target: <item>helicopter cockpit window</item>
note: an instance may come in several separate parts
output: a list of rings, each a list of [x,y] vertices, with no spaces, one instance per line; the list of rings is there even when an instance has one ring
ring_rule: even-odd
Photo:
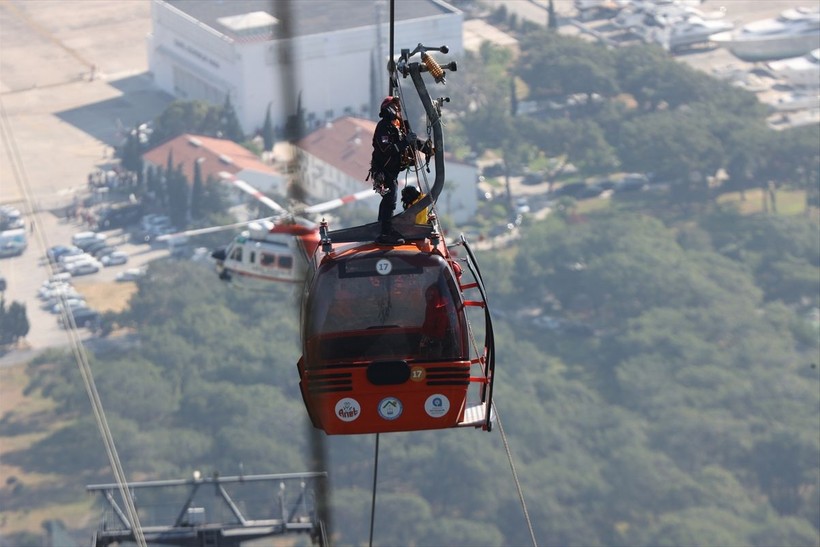
[[[278,266],[283,269],[291,269],[293,266],[293,257],[285,255],[278,256]]]
[[[260,264],[264,267],[273,267],[276,263],[276,255],[267,253],[261,253]]]
[[[463,339],[467,329],[460,308],[460,296],[451,272],[441,257],[425,255],[392,256],[385,262],[383,257],[371,257],[334,264],[329,270],[321,272],[313,291],[311,309],[308,320],[308,337],[319,336],[325,340],[321,345],[322,358],[456,358],[467,350]]]
[[[237,246],[232,252],[230,258],[233,260],[240,262],[242,261],[242,248],[241,246]]]

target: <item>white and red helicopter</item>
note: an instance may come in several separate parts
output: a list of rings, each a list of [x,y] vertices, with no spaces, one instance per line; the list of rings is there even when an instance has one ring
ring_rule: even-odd
[[[295,214],[316,214],[325,212],[349,203],[376,196],[372,189],[363,190],[354,194],[313,205],[288,210],[246,182],[227,172],[221,172],[220,178],[252,196],[275,212],[271,217],[221,226],[190,230],[162,237],[169,240],[181,237],[198,235],[243,227],[247,227],[225,247],[215,250],[211,255],[216,261],[216,268],[221,280],[236,282],[241,285],[263,285],[269,282],[303,282],[308,261],[320,243],[319,224]]]

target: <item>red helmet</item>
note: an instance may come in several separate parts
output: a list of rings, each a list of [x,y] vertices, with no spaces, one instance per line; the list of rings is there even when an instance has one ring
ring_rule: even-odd
[[[383,110],[394,103],[400,109],[400,101],[398,97],[392,96],[388,96],[381,102],[380,110]]]

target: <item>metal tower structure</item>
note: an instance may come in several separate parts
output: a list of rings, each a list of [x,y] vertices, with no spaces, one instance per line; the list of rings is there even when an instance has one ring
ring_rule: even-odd
[[[326,480],[327,474],[320,472],[220,477],[217,472],[211,477],[202,477],[196,471],[192,479],[134,482],[126,484],[138,511],[143,535],[148,545],[169,545],[183,547],[239,547],[243,541],[279,535],[296,534],[310,534],[313,544],[322,547],[328,544],[324,524],[317,516],[316,489]],[[104,499],[102,520],[92,542],[95,547],[101,547],[135,541],[134,530],[121,506],[122,502],[117,484],[98,484],[85,487],[91,492],[98,492]]]

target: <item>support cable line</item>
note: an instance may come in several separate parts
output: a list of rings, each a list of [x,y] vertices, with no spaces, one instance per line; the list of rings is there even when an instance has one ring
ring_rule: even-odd
[[[495,404],[493,404],[493,410],[495,414],[495,418],[502,440],[512,473],[517,492],[522,508],[523,513],[528,529],[533,547],[537,547],[537,543],[531,519],[529,515],[524,496],[512,456],[510,446],[502,424],[501,419]]]
[[[127,486],[127,482],[94,380],[87,353],[79,336],[74,318],[68,306],[61,305],[62,319],[69,337],[70,346],[82,378],[92,409],[97,426],[102,438],[109,462],[121,495],[125,503],[127,515],[136,543],[141,547],[147,547],[136,508]],[[34,205],[34,201],[29,188],[29,180],[16,143],[5,107],[0,98],[0,134],[19,189],[22,195],[26,211],[32,219],[39,221]],[[36,237],[41,249],[47,249],[47,240],[42,230],[36,230]],[[55,274],[51,264],[46,264],[50,275]],[[65,304],[65,294],[61,298],[61,303]]]
[[[375,446],[374,471],[373,476],[372,498],[371,507],[369,546],[372,547],[373,543],[374,525],[375,519],[376,499],[377,485],[378,467],[379,445],[379,433],[376,433]]]

